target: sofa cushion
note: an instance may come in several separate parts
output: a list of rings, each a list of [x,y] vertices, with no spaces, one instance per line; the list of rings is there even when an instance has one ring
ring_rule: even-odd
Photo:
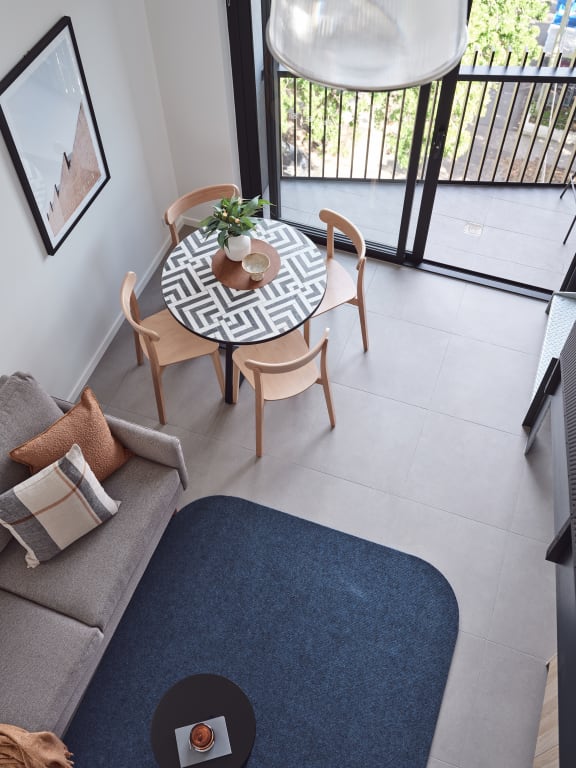
[[[0,590],[0,649],[0,718],[4,721],[34,731],[48,730],[57,732],[63,704],[73,698],[78,699],[81,691],[86,685],[85,675],[87,666],[93,665],[103,641],[102,633],[98,629],[85,626],[74,620],[6,592]]]
[[[62,416],[62,411],[31,375],[19,371],[9,376],[0,376],[0,494],[29,477],[29,470],[24,466],[13,461],[9,455],[11,449],[45,429]],[[0,527],[0,552],[12,538],[6,529]]]
[[[65,414],[49,427],[22,445],[14,446],[9,455],[15,461],[28,465],[31,472],[35,473],[62,457],[70,448],[73,443],[77,443],[81,448],[97,479],[103,481],[127,461],[131,454],[111,432],[97,400],[91,389],[87,386],[82,393],[80,401]]]
[[[25,559],[28,566],[33,568],[57,555],[69,545],[111,518],[117,512],[120,503],[110,498],[96,478],[86,461],[78,445],[74,444],[62,458],[0,495],[0,525],[5,526],[26,551]]]
[[[105,629],[134,574],[151,555],[151,542],[156,542],[168,523],[173,511],[169,504],[180,486],[178,471],[135,456],[104,482],[104,488],[111,497],[123,501],[118,513],[106,523],[74,543],[56,557],[35,569],[27,569],[16,540],[8,545],[0,558],[0,587],[90,625]]]

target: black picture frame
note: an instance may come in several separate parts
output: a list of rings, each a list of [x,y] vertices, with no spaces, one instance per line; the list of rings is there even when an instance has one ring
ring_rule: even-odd
[[[64,16],[53,26],[0,82],[0,129],[48,254],[54,254],[88,209],[110,179],[110,175],[70,17]]]

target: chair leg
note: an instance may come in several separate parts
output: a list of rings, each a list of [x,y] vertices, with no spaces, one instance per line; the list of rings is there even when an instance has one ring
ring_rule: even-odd
[[[263,428],[264,406],[264,399],[256,394],[255,411],[256,433],[256,454],[259,459],[263,454]]]
[[[363,300],[358,300],[358,306],[360,321],[364,352],[368,352],[368,338],[367,319],[365,306]]]
[[[240,379],[240,369],[234,362],[233,367],[233,386],[232,401],[234,404],[238,402],[239,389]]]
[[[225,387],[224,376],[221,363],[219,351],[217,348],[211,355],[212,360],[218,381],[220,388],[222,396],[224,396]]]
[[[333,405],[330,383],[327,377],[320,379],[319,383],[321,383],[323,387],[330,423],[332,428],[334,428],[336,424],[335,411]]]
[[[562,199],[564,195],[568,188],[573,187],[576,174],[572,174],[569,180],[564,186],[563,190],[560,196],[560,199]]]
[[[134,331],[133,333],[134,337],[136,356],[138,365],[143,365],[143,352],[141,344],[139,335]]]
[[[161,378],[161,370],[157,370],[154,368],[151,369],[152,375],[159,420],[162,425],[166,425],[166,416],[164,399]]]
[[[331,427],[334,428],[336,423],[329,378],[328,374],[326,348],[325,346],[322,354],[320,364],[320,376],[317,380],[317,382],[322,384],[330,421]]]
[[[568,238],[576,222],[576,215],[573,219],[569,229],[563,241],[563,245],[565,245]]]

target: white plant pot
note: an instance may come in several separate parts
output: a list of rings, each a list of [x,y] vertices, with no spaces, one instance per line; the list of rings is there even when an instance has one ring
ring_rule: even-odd
[[[233,236],[229,237],[227,247],[225,244],[224,249],[225,253],[228,258],[233,261],[242,261],[243,258],[250,253],[251,247],[251,238],[247,235],[240,235],[238,236]]]

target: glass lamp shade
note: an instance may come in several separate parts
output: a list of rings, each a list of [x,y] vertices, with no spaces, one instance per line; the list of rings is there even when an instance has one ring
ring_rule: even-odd
[[[272,0],[270,17],[267,28],[267,44],[274,58],[291,72],[310,81],[341,89],[367,91],[393,90],[427,83],[440,78],[455,66],[463,55],[467,42],[467,0]]]

